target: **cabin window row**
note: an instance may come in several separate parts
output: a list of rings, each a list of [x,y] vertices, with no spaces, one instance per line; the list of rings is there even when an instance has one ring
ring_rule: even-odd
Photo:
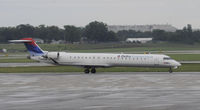
[[[116,57],[88,57],[84,56],[86,57],[82,56],[81,57],[79,56],[70,56],[70,59],[115,59],[113,60],[117,59],[128,60],[132,60],[130,59],[135,60],[146,60],[146,58],[141,58],[143,57],[140,58],[136,57],[138,58],[134,58],[128,57],[130,58]]]

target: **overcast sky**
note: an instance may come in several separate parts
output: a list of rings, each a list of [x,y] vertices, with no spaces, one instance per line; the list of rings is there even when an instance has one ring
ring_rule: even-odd
[[[182,28],[184,26],[191,23],[194,28],[200,28],[200,13],[199,15],[200,7],[200,0],[0,0],[0,27],[5,26],[15,26],[19,24],[30,24],[36,26],[41,24],[50,25],[54,25],[62,27],[64,25],[86,26],[90,22],[95,20],[104,22],[110,25],[132,25],[155,24],[169,24],[173,25],[178,28]]]

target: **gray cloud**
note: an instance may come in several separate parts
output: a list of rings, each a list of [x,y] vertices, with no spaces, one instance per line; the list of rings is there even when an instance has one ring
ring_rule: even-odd
[[[186,0],[0,0],[0,13],[1,19],[0,26],[14,26],[20,24],[28,23],[34,25],[44,24],[49,25],[55,25],[62,26],[68,24],[79,26],[83,26],[87,24],[92,21],[97,20],[105,22],[109,24],[128,24],[132,25],[137,24],[163,24],[168,23],[176,26],[180,28],[184,26],[189,23],[193,25],[194,28],[199,28],[200,24],[199,23],[200,16],[197,11],[200,10],[200,1],[196,0],[190,0],[192,1]]]

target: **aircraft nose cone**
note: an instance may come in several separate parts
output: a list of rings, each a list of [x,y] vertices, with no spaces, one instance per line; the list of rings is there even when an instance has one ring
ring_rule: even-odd
[[[181,63],[177,62],[177,66],[181,66]]]

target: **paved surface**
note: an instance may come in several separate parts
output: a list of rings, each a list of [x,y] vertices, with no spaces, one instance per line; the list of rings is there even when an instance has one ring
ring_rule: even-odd
[[[44,63],[40,62],[42,63],[38,62],[39,63],[35,62],[37,63],[0,63],[0,67],[23,67],[36,66],[54,66],[52,64]]]
[[[170,74],[166,72],[154,73],[142,73],[104,73],[90,74],[88,75],[80,73],[47,73],[43,74],[37,73],[33,74],[27,73],[28,74],[21,73],[4,74],[0,74],[0,110],[200,110],[200,73],[176,73]]]

